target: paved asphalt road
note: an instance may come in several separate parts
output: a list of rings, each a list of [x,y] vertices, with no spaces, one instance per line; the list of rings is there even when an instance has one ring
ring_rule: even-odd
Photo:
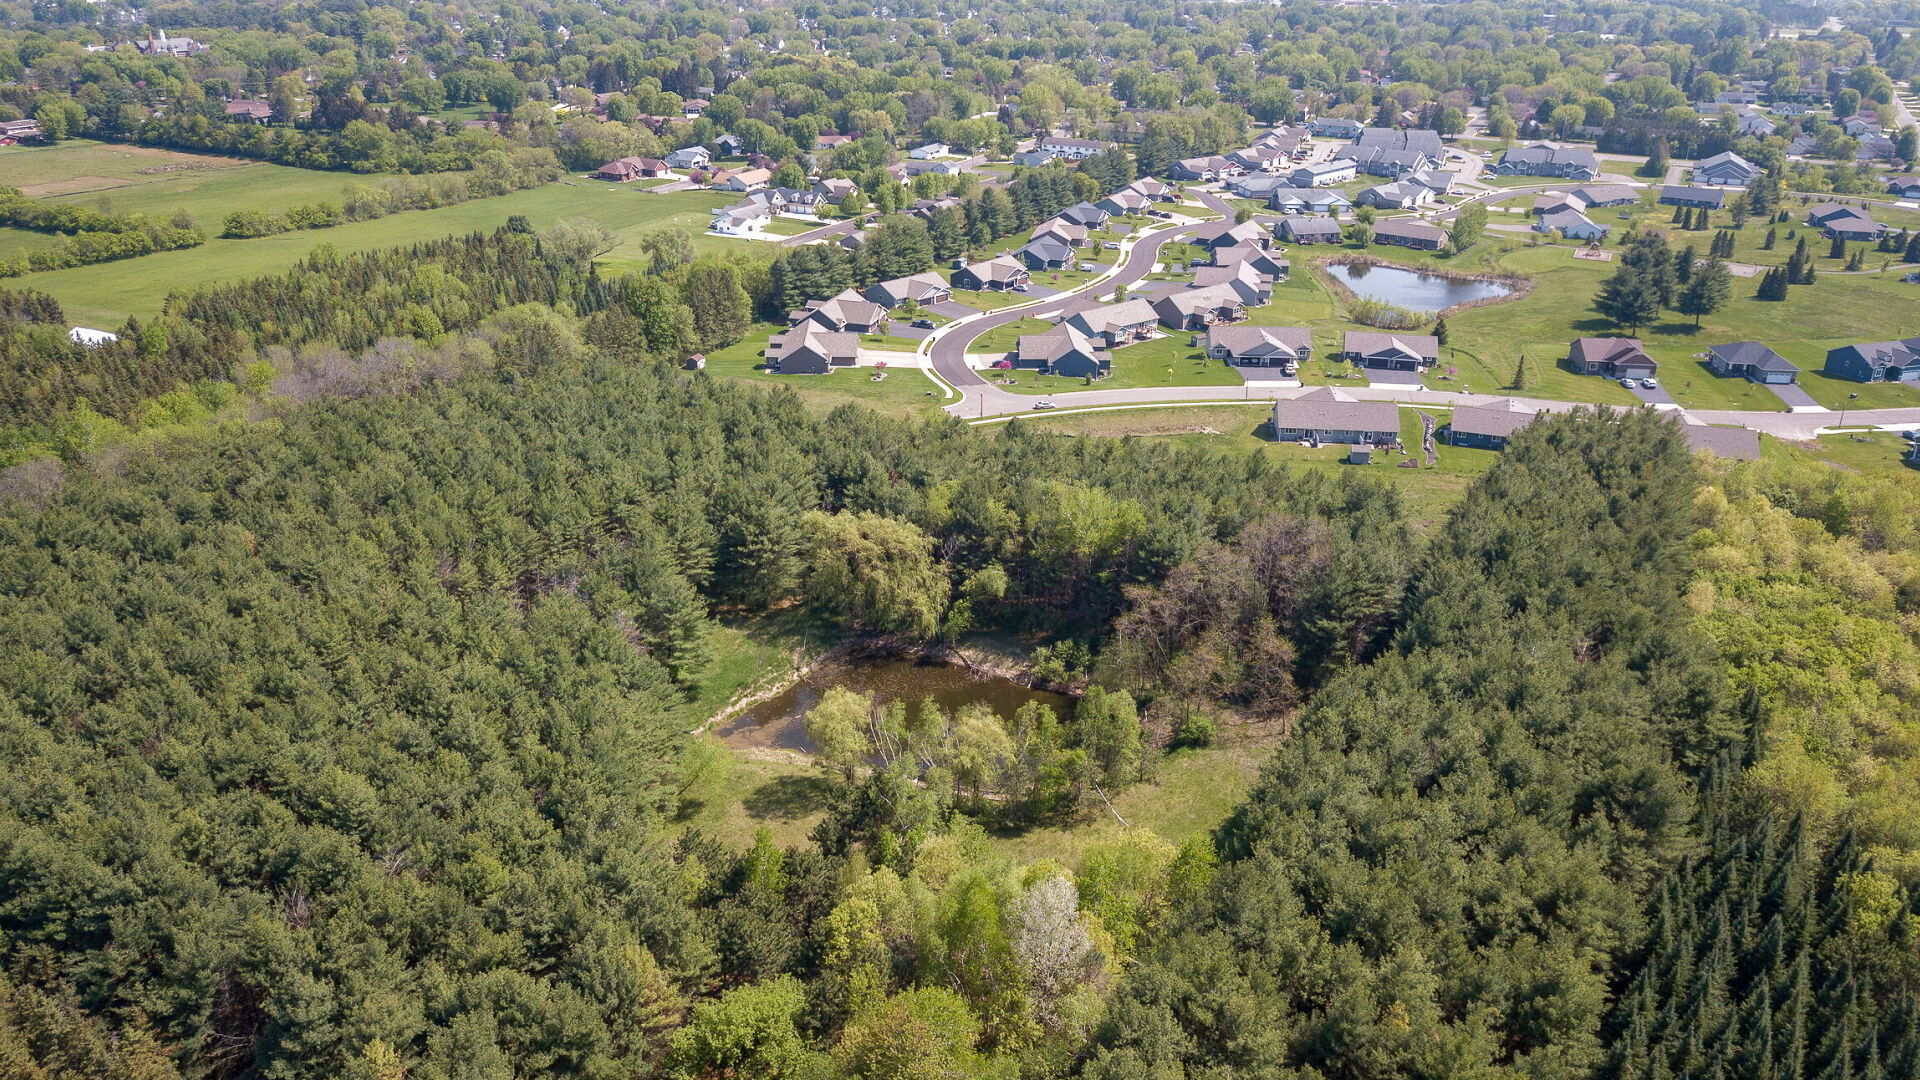
[[[965,357],[973,341],[987,331],[1031,317],[1043,317],[1057,313],[1080,297],[1081,293],[1068,293],[1036,303],[987,313],[977,318],[958,323],[935,340],[930,352],[931,365],[942,379],[971,396],[981,389],[991,390],[989,384],[967,365]],[[1130,285],[1149,274],[1158,263],[1161,247],[1175,238],[1189,234],[1196,226],[1184,226],[1153,233],[1133,244],[1117,270],[1092,288],[1094,294],[1103,294],[1120,285]]]

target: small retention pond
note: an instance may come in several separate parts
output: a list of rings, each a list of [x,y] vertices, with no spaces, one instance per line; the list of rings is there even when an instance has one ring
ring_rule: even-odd
[[[1003,677],[972,673],[966,668],[937,662],[892,658],[875,658],[823,664],[780,693],[754,705],[722,726],[717,733],[734,748],[778,748],[811,753],[814,748],[804,733],[803,716],[831,688],[839,686],[870,695],[878,702],[905,701],[911,710],[929,696],[948,714],[968,704],[983,703],[1008,718],[1029,700],[1048,705],[1063,718],[1071,714],[1072,699],[1064,695],[1032,689]]]
[[[1505,296],[1515,291],[1511,285],[1497,281],[1450,277],[1396,267],[1353,263],[1336,263],[1325,267],[1328,273],[1360,297],[1380,301],[1416,311],[1439,311],[1459,304]]]

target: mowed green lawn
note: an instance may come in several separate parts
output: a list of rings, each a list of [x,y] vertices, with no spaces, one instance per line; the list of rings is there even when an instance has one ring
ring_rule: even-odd
[[[14,282],[48,292],[61,302],[72,322],[104,327],[119,326],[129,314],[147,319],[158,312],[167,293],[283,271],[322,243],[349,252],[404,245],[460,233],[498,228],[512,215],[524,215],[536,229],[573,219],[596,221],[616,233],[622,241],[604,260],[616,272],[640,265],[640,238],[650,231],[675,227],[694,234],[696,250],[742,249],[767,242],[704,236],[711,210],[735,201],[732,196],[700,191],[659,194],[579,181],[565,181],[534,189],[432,210],[404,212],[379,220],[249,240],[210,240],[199,248],[24,276]]]
[[[281,212],[291,207],[322,201],[340,203],[349,184],[374,185],[388,177],[296,168],[242,159],[76,140],[40,147],[17,147],[0,150],[0,183],[20,188],[27,194],[63,203],[160,216],[186,211],[208,235],[217,235],[227,214],[241,208]]]

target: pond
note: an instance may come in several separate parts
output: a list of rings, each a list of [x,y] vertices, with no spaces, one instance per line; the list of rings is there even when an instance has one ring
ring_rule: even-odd
[[[877,702],[906,701],[911,709],[930,696],[948,713],[968,704],[984,703],[1006,718],[1030,700],[1049,705],[1062,719],[1071,714],[1073,700],[1065,695],[1032,689],[1006,678],[975,673],[961,666],[912,659],[879,658],[818,665],[806,676],[776,695],[753,706],[724,724],[717,733],[735,749],[776,748],[811,753],[814,748],[805,735],[802,719],[830,688],[840,686],[871,695]]]
[[[1504,282],[1451,277],[1395,267],[1349,263],[1339,263],[1327,266],[1328,273],[1362,298],[1376,300],[1417,311],[1439,311],[1462,303],[1506,296],[1515,290]]]

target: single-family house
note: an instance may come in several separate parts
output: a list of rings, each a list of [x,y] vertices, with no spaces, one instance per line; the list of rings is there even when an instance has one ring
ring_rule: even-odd
[[[1030,272],[1020,261],[1009,256],[999,256],[989,259],[964,265],[952,272],[951,281],[954,288],[978,291],[1006,291],[1030,282]]]
[[[1042,333],[1019,336],[1013,360],[1015,368],[1035,370],[1054,375],[1082,378],[1100,378],[1110,373],[1111,357],[1087,335],[1073,325],[1063,323]]]
[[[1364,129],[1362,124],[1356,120],[1337,117],[1320,117],[1308,121],[1305,126],[1312,135],[1325,138],[1344,139],[1349,140],[1360,137]]]
[[[1330,216],[1316,215],[1289,214],[1274,226],[1276,237],[1286,242],[1299,244],[1338,243],[1342,241],[1342,230],[1338,221]]]
[[[855,141],[855,136],[846,134],[821,133],[815,137],[814,150],[833,150]]]
[[[905,178],[909,180],[922,175],[957,176],[965,172],[964,163],[958,160],[943,159],[939,160],[910,160],[898,164]]]
[[[1038,139],[1037,149],[1067,159],[1077,161],[1109,149],[1108,144],[1096,141],[1052,135],[1048,135]]]
[[[677,149],[669,153],[665,160],[670,167],[678,169],[705,169],[711,162],[711,153],[703,146],[692,146]]]
[[[1292,161],[1289,153],[1274,146],[1255,145],[1233,151],[1225,155],[1229,161],[1250,173],[1274,173]]]
[[[1347,331],[1344,336],[1342,355],[1352,363],[1366,368],[1402,371],[1420,371],[1438,362],[1439,344],[1436,336],[1374,331]]]
[[[1920,176],[1909,174],[1895,175],[1888,178],[1886,190],[1890,194],[1902,199],[1920,199]]]
[[[1736,130],[1740,135],[1758,138],[1765,138],[1774,134],[1778,126],[1765,114],[1757,112],[1750,112],[1740,116],[1736,122]]]
[[[271,104],[267,101],[250,99],[241,99],[224,102],[224,113],[229,118],[255,123],[264,123],[272,118],[273,112]]]
[[[1455,446],[1503,451],[1512,435],[1537,419],[1539,414],[1525,408],[1510,398],[1485,406],[1456,406],[1449,421],[1436,433],[1442,441]]]
[[[1290,272],[1290,261],[1280,257],[1266,247],[1253,244],[1240,244],[1211,250],[1211,266],[1215,268],[1245,266],[1276,281],[1285,280]]]
[[[1445,230],[1426,223],[1409,219],[1386,219],[1374,223],[1373,242],[1422,250],[1440,250],[1449,242],[1449,233]]]
[[[1090,229],[1099,229],[1105,227],[1111,218],[1110,213],[1090,202],[1083,201],[1074,204],[1061,211],[1055,218]]]
[[[858,187],[852,179],[835,177],[815,180],[811,186],[813,190],[820,194],[827,203],[837,206]]]
[[[1279,369],[1281,375],[1290,376],[1296,373],[1299,365],[1310,359],[1312,347],[1311,332],[1305,327],[1239,326],[1218,325],[1209,327],[1202,341],[1205,355],[1233,366]]]
[[[1094,205],[1111,216],[1142,213],[1152,205],[1151,200],[1145,196],[1132,191],[1122,190],[1097,201]]]
[[[1151,303],[1142,297],[1111,304],[1091,304],[1072,311],[1062,320],[1062,324],[1073,327],[1096,343],[1110,349],[1153,337],[1160,319]]]
[[[1567,211],[1583,212],[1587,205],[1583,201],[1568,193],[1549,193],[1536,196],[1531,207],[1532,214],[1542,217],[1552,214]]]
[[[773,216],[773,211],[766,206],[735,206],[714,216],[711,225],[711,231],[718,234],[742,238],[759,236],[765,233]]]
[[[1275,189],[1268,198],[1270,208],[1284,214],[1306,214],[1337,215],[1352,207],[1352,202],[1342,193],[1329,189],[1319,189],[1286,187]]]
[[[1436,130],[1416,128],[1366,127],[1353,139],[1355,146],[1375,146],[1393,150],[1415,150],[1437,159],[1443,157],[1445,153],[1442,137]]]
[[[772,172],[764,168],[749,168],[737,170],[722,170],[714,175],[712,186],[718,190],[737,192],[748,192],[760,190],[768,185],[772,178]]]
[[[1693,186],[1662,185],[1659,201],[1662,205],[1696,208],[1719,209],[1727,205],[1729,192],[1723,188]]]
[[[933,142],[908,149],[908,158],[915,160],[928,160],[948,156],[951,148],[945,143]]]
[[[1407,181],[1396,181],[1362,189],[1355,197],[1355,202],[1362,205],[1388,209],[1412,209],[1431,204],[1434,198],[1432,190],[1423,185]]]
[[[1246,304],[1240,292],[1232,283],[1223,283],[1175,290],[1152,301],[1152,307],[1161,323],[1174,330],[1198,330],[1218,324],[1236,322],[1246,317]]]
[[[1038,168],[1058,159],[1057,155],[1044,151],[1034,150],[1018,152],[1014,154],[1011,160],[1014,165],[1029,168]]]
[[[1858,382],[1901,382],[1920,381],[1920,336],[1901,340],[1853,344],[1829,350],[1823,369],[1825,374]]]
[[[1557,232],[1567,239],[1587,241],[1604,241],[1610,232],[1610,227],[1593,222],[1582,211],[1571,209],[1562,209],[1540,216],[1532,227],[1535,231],[1549,235]]]
[[[1252,173],[1225,181],[1226,188],[1236,197],[1252,199],[1268,199],[1273,191],[1288,188],[1291,183],[1287,177],[1266,173]]]
[[[829,299],[809,301],[804,309],[789,313],[789,325],[796,327],[805,322],[815,323],[828,330],[858,333],[873,333],[887,317],[887,308],[867,299],[855,290],[849,288]]]
[[[1152,178],[1142,178],[1129,184],[1121,190],[1137,193],[1154,202],[1172,202],[1178,200],[1178,194],[1172,186]]]
[[[1346,444],[1364,446],[1387,446],[1399,443],[1400,419],[1398,406],[1390,403],[1350,401],[1329,387],[1319,387],[1298,396],[1282,398],[1275,402],[1271,420],[1272,432],[1277,441]]]
[[[1376,145],[1353,144],[1336,149],[1332,156],[1333,160],[1345,160],[1353,162],[1357,172],[1371,175],[1396,178],[1412,172],[1427,170],[1438,164],[1439,159],[1418,150],[1408,149],[1396,149]]]
[[[1581,337],[1570,345],[1568,364],[1575,373],[1613,378],[1646,378],[1656,375],[1658,364],[1645,351],[1641,339],[1628,337]]]
[[[629,156],[604,164],[590,174],[592,178],[615,182],[627,182],[637,179],[666,176],[670,173],[666,162],[657,159]]]
[[[1350,159],[1338,159],[1302,165],[1287,175],[1291,186],[1305,188],[1333,186],[1354,179],[1357,174],[1357,165]]]
[[[1066,265],[1074,257],[1075,251],[1067,242],[1052,234],[1034,238],[1012,254],[1031,270],[1041,270],[1058,269]]]
[[[1250,259],[1231,263],[1195,268],[1193,275],[1192,287],[1200,288],[1225,286],[1234,290],[1243,304],[1250,307],[1263,305],[1271,301],[1273,284],[1277,277],[1259,268]]]
[[[1030,235],[1030,241],[1050,237],[1058,240],[1070,247],[1077,248],[1086,247],[1090,231],[1083,225],[1055,217],[1037,225]]]
[[[910,300],[922,306],[944,303],[952,298],[952,290],[948,282],[932,271],[915,274],[880,282],[868,288],[863,295],[869,300],[890,310]]]
[[[685,99],[682,106],[684,116],[689,119],[697,118],[703,115],[711,103],[708,99],[699,97]]]
[[[724,133],[716,136],[711,142],[711,150],[719,157],[735,157],[742,156],[745,152],[745,141],[739,136],[729,133]]]
[[[1251,220],[1237,223],[1229,220],[1221,220],[1208,223],[1195,230],[1189,242],[1210,251],[1245,244],[1265,247],[1269,240],[1266,228],[1259,223]]]
[[[1228,176],[1237,176],[1244,172],[1238,165],[1219,155],[1209,155],[1178,160],[1170,167],[1169,174],[1172,179],[1188,181],[1210,182]]]
[[[1600,172],[1598,159],[1593,151],[1580,148],[1568,148],[1546,143],[1508,149],[1490,171],[1497,175],[1522,175],[1560,177],[1588,181],[1596,179]]]
[[[908,215],[922,219],[931,223],[935,214],[943,210],[958,209],[964,206],[963,200],[955,196],[944,196],[934,199],[917,199],[906,210]]]
[[[1830,239],[1837,237],[1849,240],[1877,240],[1885,231],[1884,227],[1871,219],[1864,209],[1832,203],[1822,203],[1810,208],[1805,223],[1821,228],[1823,235]]]
[[[1424,168],[1408,173],[1401,178],[1402,182],[1408,182],[1418,184],[1426,188],[1436,196],[1446,195],[1451,192],[1457,177],[1454,172],[1432,168]]]
[[[858,334],[832,331],[812,322],[804,322],[797,327],[771,339],[765,354],[768,369],[779,374],[827,374],[834,368],[854,365],[858,357]]]
[[[1855,115],[1839,120],[1838,125],[1845,134],[1851,137],[1860,138],[1879,133],[1882,129],[1878,122],[1877,117],[1871,118],[1859,115]]]
[[[1763,171],[1759,166],[1729,150],[1699,161],[1694,167],[1692,180],[1696,183],[1706,183],[1732,187],[1745,187],[1757,180]]]
[[[1742,377],[1757,383],[1779,385],[1796,383],[1799,368],[1762,343],[1750,341],[1729,344],[1713,345],[1708,351],[1708,368],[1718,375]]]
[[[44,132],[38,120],[28,119],[0,121],[0,145],[15,145],[25,142],[36,142],[44,139]]]
[[[1570,195],[1580,200],[1586,209],[1632,204],[1638,201],[1639,195],[1635,188],[1625,184],[1607,184],[1603,183],[1582,185],[1571,190]]]

